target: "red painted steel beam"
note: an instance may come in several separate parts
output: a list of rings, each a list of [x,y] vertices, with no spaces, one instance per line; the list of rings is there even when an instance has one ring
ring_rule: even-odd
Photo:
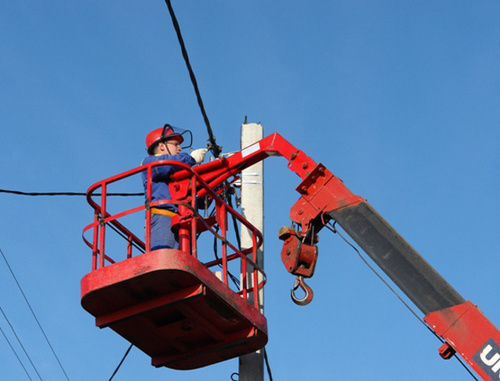
[[[441,310],[429,313],[424,319],[429,326],[441,337],[446,341],[444,347],[449,346],[461,356],[474,370],[479,376],[485,380],[498,380],[500,377],[500,333],[496,327],[488,320],[478,308],[469,301],[465,303]],[[443,352],[445,348],[441,347],[440,351]]]
[[[205,295],[206,291],[206,286],[202,285],[196,285],[191,287],[182,289],[178,291],[139,303],[121,309],[113,312],[96,317],[96,326],[103,328],[124,319],[128,319],[142,314],[145,312],[167,305],[171,305],[177,302]]]

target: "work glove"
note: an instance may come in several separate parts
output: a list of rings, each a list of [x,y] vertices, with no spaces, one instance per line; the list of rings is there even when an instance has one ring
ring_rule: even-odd
[[[203,148],[201,149],[197,149],[191,152],[191,157],[195,160],[196,164],[199,164],[203,162],[206,154],[208,150],[207,148]]]

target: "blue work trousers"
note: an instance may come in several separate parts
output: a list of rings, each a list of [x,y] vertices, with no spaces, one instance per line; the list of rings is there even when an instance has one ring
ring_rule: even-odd
[[[171,229],[171,219],[170,217],[158,214],[153,214],[151,220],[151,250],[155,250],[163,248],[179,249],[178,239]]]

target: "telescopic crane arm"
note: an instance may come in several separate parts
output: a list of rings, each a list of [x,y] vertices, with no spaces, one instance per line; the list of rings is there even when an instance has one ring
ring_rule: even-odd
[[[290,209],[290,218],[299,228],[284,227],[280,229],[279,236],[284,242],[281,255],[286,268],[291,273],[298,276],[294,288],[301,287],[306,293],[305,299],[294,299],[299,304],[308,304],[312,299],[312,291],[303,280],[313,275],[318,255],[317,246],[317,234],[331,220],[335,220],[425,315],[424,319],[431,329],[445,341],[438,352],[444,358],[450,358],[457,352],[484,380],[498,379],[500,374],[500,332],[482,313],[475,305],[467,301],[430,266],[375,210],[366,200],[354,194],[322,164],[318,164],[279,135],[275,133],[231,156],[193,168],[209,184],[214,187],[249,166],[270,156],[284,156],[288,161],[288,168],[297,174],[302,180],[297,189],[301,197]],[[176,180],[172,189],[178,196],[187,193],[188,185],[183,182],[183,173],[175,173],[172,180]]]

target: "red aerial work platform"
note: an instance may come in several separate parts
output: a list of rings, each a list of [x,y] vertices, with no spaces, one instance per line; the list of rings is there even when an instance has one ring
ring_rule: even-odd
[[[235,353],[246,354],[262,348],[267,343],[267,326],[265,317],[252,305],[224,285],[216,276],[194,257],[179,250],[161,249],[110,265],[87,274],[82,280],[82,306],[96,318],[96,325],[101,328],[109,327],[115,331],[151,357],[153,366],[165,366],[176,369],[194,369],[234,357]]]
[[[89,189],[87,198],[94,211],[94,222],[84,229],[84,240],[93,249],[92,271],[81,279],[81,301],[83,308],[96,318],[96,325],[101,328],[108,327],[112,329],[151,357],[153,366],[164,366],[176,369],[194,369],[253,352],[264,347],[267,342],[267,320],[259,310],[259,293],[265,283],[265,275],[256,263],[257,250],[262,244],[262,234],[223,200],[190,168],[178,162],[164,162],[149,164],[99,182]],[[175,202],[179,203],[179,215],[173,221],[180,237],[180,250],[166,249],[149,251],[149,222],[151,218],[150,208],[160,204],[141,201],[141,205],[116,213],[110,213],[109,186],[145,171],[150,175],[154,165],[181,165],[189,184],[183,202],[164,199],[164,203]],[[201,231],[209,231],[218,239],[220,258],[203,263],[198,257],[197,236]],[[240,221],[252,235],[254,244],[251,248],[241,249],[230,242],[227,232],[228,216]],[[108,254],[109,227],[118,232],[127,242],[123,260],[116,260]],[[206,218],[201,217],[194,206],[197,193],[201,190],[211,199],[215,209],[214,215]],[[146,215],[146,239],[143,243],[121,220],[134,215],[141,219],[144,227],[144,210]],[[229,267],[236,263],[238,271],[242,273],[241,283],[238,289],[229,284]],[[145,253],[133,256],[133,247]],[[85,238],[86,231],[92,232],[92,240]],[[151,200],[151,186],[145,198]]]
[[[84,240],[92,250],[92,271],[83,278],[81,284],[81,301],[84,308],[95,317],[97,326],[109,327],[152,357],[152,365],[183,369],[192,369],[249,353],[263,347],[267,341],[267,323],[260,311],[259,297],[267,277],[257,263],[257,251],[262,244],[262,234],[220,197],[239,179],[242,170],[270,156],[284,156],[288,161],[288,168],[298,174],[303,180],[298,190],[305,198],[318,187],[330,191],[320,199],[336,206],[347,205],[352,202],[352,194],[345,189],[340,181],[291,144],[275,133],[239,152],[193,168],[175,161],[161,161],[150,163],[96,183],[87,191],[87,200],[94,210],[94,221],[84,229]],[[303,280],[303,276],[311,277],[315,267],[307,262],[316,262],[317,252],[313,242],[292,234],[281,234],[289,243],[290,249],[284,257],[288,270],[299,275],[296,284],[307,292],[303,300],[293,299],[300,304],[309,303],[312,293]],[[150,251],[151,208],[164,204],[177,204],[179,213],[172,221],[179,237],[180,250]],[[111,211],[110,188],[142,173],[147,173],[146,201],[137,206],[116,212]],[[151,181],[153,168],[159,165],[176,165],[181,169],[170,177],[170,189],[172,200],[151,201]],[[212,233],[218,243],[220,257],[210,261],[200,261],[197,238],[202,231]],[[251,235],[253,244],[249,249],[231,243],[227,233],[229,218],[239,221]],[[107,234],[110,228],[127,240],[126,253],[119,261],[110,255]],[[139,216],[139,226],[144,226],[144,213],[146,221],[145,243],[123,221],[131,216]],[[215,209],[213,215],[203,218],[196,210],[196,200],[202,197],[210,199]],[[311,211],[307,202],[299,205],[298,218],[291,218],[303,228],[309,227]],[[229,282],[229,269],[236,261],[239,265],[237,270],[241,275],[240,287],[236,290]],[[145,253],[137,256],[133,255],[134,246]],[[87,240],[86,232],[93,237]]]

